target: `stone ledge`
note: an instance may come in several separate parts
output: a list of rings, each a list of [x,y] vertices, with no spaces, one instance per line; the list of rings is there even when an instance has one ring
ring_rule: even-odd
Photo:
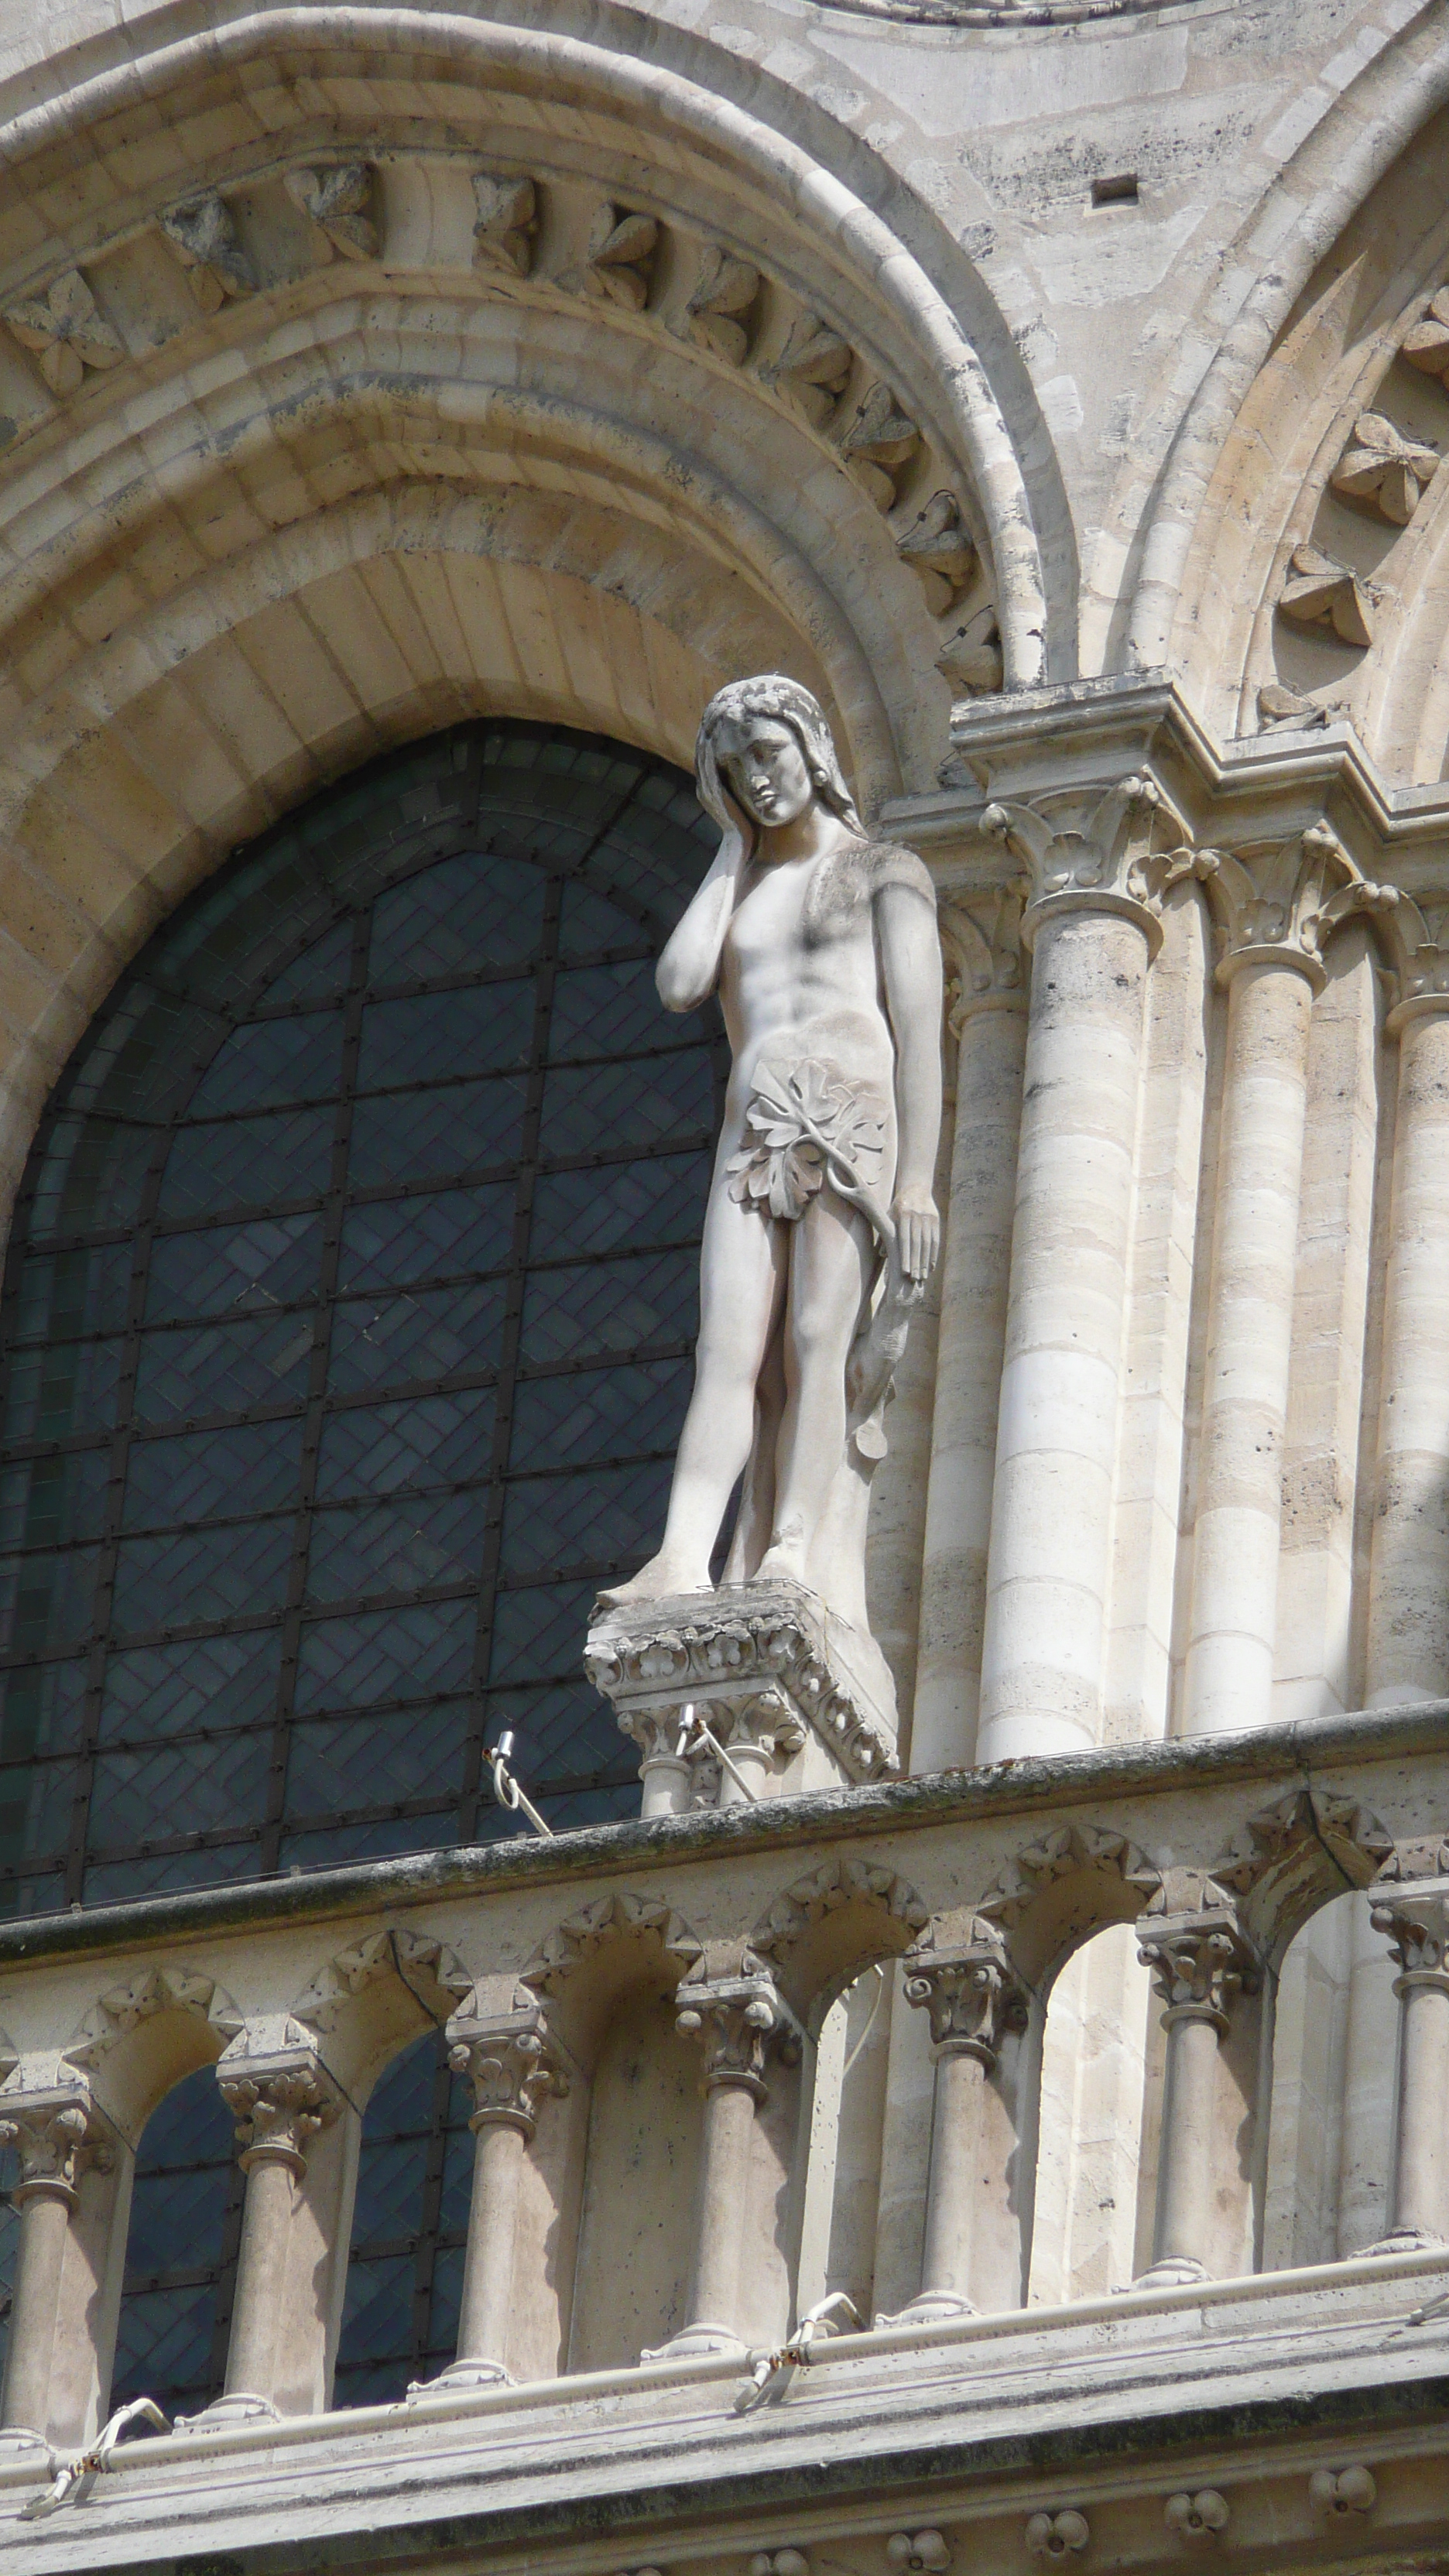
[[[366,1910],[426,1903],[439,1898],[669,1865],[686,1860],[923,1829],[975,1818],[1024,1817],[1114,1796],[1151,1794],[1213,1782],[1272,1781],[1303,1786],[1331,1767],[1449,1756],[1449,1700],[1278,1724],[1242,1734],[1137,1744],[930,1774],[879,1784],[579,1830],[547,1841],[522,1833],[503,1841],[127,1901],[0,1924],[0,1966],[126,1950],[197,1934],[340,1919]]]

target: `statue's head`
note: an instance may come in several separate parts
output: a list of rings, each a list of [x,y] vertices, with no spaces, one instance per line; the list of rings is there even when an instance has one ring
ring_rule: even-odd
[[[726,833],[737,829],[739,809],[759,836],[761,830],[793,821],[812,800],[823,803],[855,832],[864,828],[843,776],[828,723],[815,697],[798,683],[780,674],[767,674],[728,684],[709,702],[701,722],[696,747],[696,784],[701,803]]]

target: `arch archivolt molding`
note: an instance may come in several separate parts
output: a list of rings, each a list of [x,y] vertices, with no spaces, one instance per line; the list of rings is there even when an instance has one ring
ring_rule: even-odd
[[[399,1981],[434,2021],[465,1999],[472,1992],[473,1980],[454,1950],[436,1934],[406,1926],[391,1926],[365,1934],[329,1959],[290,2006],[290,2015],[310,2032],[325,2035],[336,2029],[356,1999],[381,1981]]]
[[[158,1962],[104,1992],[88,2010],[63,2053],[71,2065],[93,2072],[107,2055],[146,2022],[165,2012],[183,2012],[204,2024],[214,2040],[216,2055],[243,2029],[243,2014],[227,1990],[204,1972],[177,1962]]]

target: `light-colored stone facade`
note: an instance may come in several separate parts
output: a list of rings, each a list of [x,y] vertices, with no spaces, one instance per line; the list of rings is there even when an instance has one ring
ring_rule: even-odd
[[[899,1759],[775,1774],[778,1795],[595,1830],[0,1925],[1,2119],[21,2173],[0,2472],[6,2564],[30,2571],[815,2576],[1030,2567],[1438,2570],[1448,2564],[1449,1970],[1449,227],[1445,8],[1406,1],[760,1],[521,6],[1,7],[0,21],[0,1166],[13,1195],[51,1086],[121,970],[184,896],[260,829],[379,751],[487,713],[550,719],[688,762],[703,705],[742,673],[783,670],[819,697],[867,822],[930,866],[948,971],[941,1265],[900,1367],[872,1499],[866,1587],[897,1695]],[[396,2408],[331,2408],[362,2108],[402,2046],[440,2026],[475,2097],[475,2171],[457,2364]],[[136,2142],[170,2086],[214,2062],[247,2175],[225,2397],[205,2425],[101,2453]]]

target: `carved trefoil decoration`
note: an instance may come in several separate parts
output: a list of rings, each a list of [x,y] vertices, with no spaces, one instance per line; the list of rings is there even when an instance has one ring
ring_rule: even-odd
[[[539,218],[537,191],[533,178],[476,171],[473,177],[476,214],[474,229],[474,261],[477,266],[521,277],[529,275]]]
[[[823,426],[844,390],[855,359],[850,344],[812,313],[800,314],[791,329],[779,358],[764,373],[763,380],[790,395],[815,427]]]
[[[921,441],[918,427],[902,410],[888,385],[878,382],[870,387],[840,441],[841,451],[879,509],[888,512],[896,501],[896,474],[916,455]]]
[[[1292,551],[1286,581],[1278,603],[1280,614],[1296,624],[1329,632],[1348,645],[1363,649],[1372,642],[1374,601],[1369,587],[1351,569],[1304,543]]]
[[[1370,505],[1384,518],[1396,526],[1407,526],[1440,461],[1435,447],[1406,438],[1389,419],[1370,411],[1360,416],[1331,479],[1332,489],[1345,496]]]
[[[897,553],[919,577],[931,614],[944,617],[974,581],[981,567],[976,547],[963,522],[959,503],[953,493],[939,490],[905,526],[896,526]]]
[[[4,319],[13,337],[37,358],[40,373],[51,392],[63,399],[80,389],[87,370],[105,371],[119,363],[125,355],[124,345],[114,327],[101,315],[91,290],[79,270],[71,270],[58,277],[42,295],[27,299],[6,310]]]
[[[597,298],[610,300],[628,311],[642,312],[647,303],[660,226],[653,217],[607,202],[596,213],[589,236],[582,282],[584,292]]]
[[[288,194],[319,232],[330,251],[353,261],[376,258],[380,239],[370,211],[376,176],[372,165],[359,160],[324,170],[307,168],[288,173],[286,184]]]
[[[161,229],[175,257],[187,273],[192,292],[203,312],[215,313],[228,298],[242,298],[256,291],[256,276],[239,238],[232,214],[222,197],[214,191],[173,208],[161,217]]]
[[[750,263],[714,246],[707,246],[702,256],[699,278],[687,307],[689,336],[734,368],[742,365],[749,351],[750,334],[746,319],[757,302],[761,287],[761,272]]]
[[[1449,287],[1443,287],[1434,295],[1422,319],[1409,330],[1402,345],[1402,354],[1408,362],[1424,373],[1444,379],[1449,378]]]

